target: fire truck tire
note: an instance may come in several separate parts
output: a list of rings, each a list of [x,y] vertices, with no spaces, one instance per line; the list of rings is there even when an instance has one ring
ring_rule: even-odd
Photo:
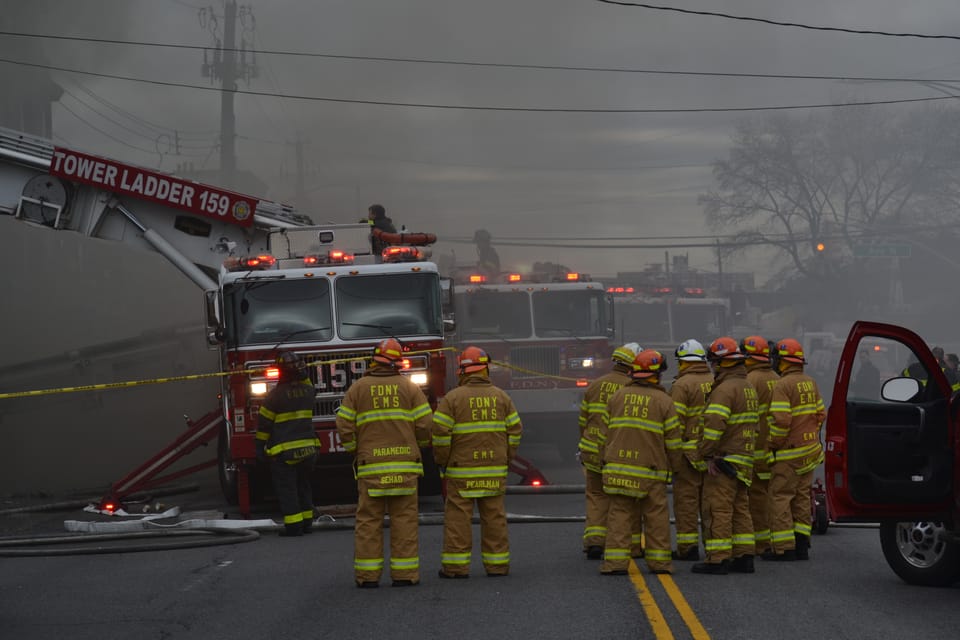
[[[942,523],[928,522],[885,522],[880,525],[881,546],[886,560],[893,571],[905,582],[916,585],[944,587],[949,586],[960,580],[960,544],[951,541],[949,532],[945,529]]]
[[[424,496],[432,496],[441,495],[442,489],[442,481],[440,477],[439,470],[434,460],[430,450],[423,451],[423,464],[424,474],[420,480],[418,491],[419,495]]]
[[[826,504],[820,500],[817,500],[815,509],[814,532],[820,535],[826,534],[829,526],[829,521]]]

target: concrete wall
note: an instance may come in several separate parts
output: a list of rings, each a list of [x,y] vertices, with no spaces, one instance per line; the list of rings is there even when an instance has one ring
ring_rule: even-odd
[[[31,225],[0,214],[0,337],[0,392],[45,389],[216,372],[217,352],[208,350],[204,336],[202,292],[160,255],[121,244]],[[125,389],[53,394],[26,398],[0,399],[0,495],[50,494],[107,486],[152,456],[184,430],[184,413],[195,419],[217,407],[218,379],[139,386]],[[215,445],[194,453],[181,467],[215,457]]]

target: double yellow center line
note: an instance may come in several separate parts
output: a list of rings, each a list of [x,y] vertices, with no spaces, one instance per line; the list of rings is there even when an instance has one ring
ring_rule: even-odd
[[[647,587],[643,574],[634,561],[631,561],[628,567],[629,576],[652,629],[657,640],[673,640],[674,636],[660,608]],[[689,631],[694,640],[711,640],[709,635],[678,588],[671,575],[660,573],[657,577]]]

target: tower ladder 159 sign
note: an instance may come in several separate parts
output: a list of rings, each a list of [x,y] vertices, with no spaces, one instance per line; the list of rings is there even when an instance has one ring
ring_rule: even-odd
[[[50,174],[65,179],[105,189],[118,194],[123,194],[173,207],[201,216],[215,219],[245,227],[253,225],[257,199],[199,183],[90,155],[58,147],[54,149],[50,167]]]

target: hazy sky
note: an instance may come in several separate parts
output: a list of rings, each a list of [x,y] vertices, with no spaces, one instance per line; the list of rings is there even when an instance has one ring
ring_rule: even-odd
[[[238,165],[256,171],[271,187],[265,198],[293,200],[294,140],[304,141],[313,220],[349,222],[365,215],[367,205],[380,201],[396,222],[448,238],[470,236],[476,228],[487,228],[494,237],[634,238],[709,234],[696,198],[713,184],[709,163],[725,155],[736,120],[764,113],[556,113],[385,106],[237,95]],[[248,4],[256,25],[247,35],[258,49],[343,55],[531,65],[709,72],[960,79],[960,40],[891,37],[808,30],[579,0],[262,0]],[[817,104],[939,96],[937,90],[915,83],[852,83],[829,80],[766,79],[468,66],[258,55],[259,76],[249,83],[250,90],[338,99],[484,107],[616,110],[676,110]],[[169,171],[182,161],[212,170],[218,163],[219,94],[57,72],[56,77],[70,93],[54,111],[58,143]],[[201,0],[134,0],[47,2],[43,15],[7,17],[6,30],[209,46],[213,37],[197,20]],[[955,0],[681,0],[671,6],[819,26],[960,36],[960,14]],[[41,41],[45,62],[58,66],[179,83],[211,86],[200,74],[202,52],[73,42]],[[663,260],[663,250],[569,250],[502,247],[498,247],[505,269],[541,259],[560,260],[575,268],[603,275]],[[4,56],[39,62],[39,52],[23,47],[24,40],[0,36]],[[475,260],[473,246],[440,241],[434,252],[456,251],[462,261]],[[713,268],[716,260],[709,249],[689,249],[692,267]],[[176,129],[187,157],[158,154]],[[764,268],[755,255],[725,268]]]

